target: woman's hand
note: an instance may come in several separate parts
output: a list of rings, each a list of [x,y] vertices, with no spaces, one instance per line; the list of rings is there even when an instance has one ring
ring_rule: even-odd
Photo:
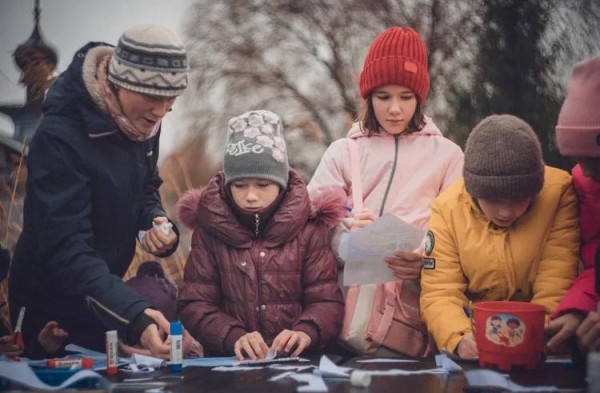
[[[148,308],[143,311],[147,316],[154,320],[155,323],[148,325],[143,332],[140,338],[140,345],[145,349],[149,350],[152,356],[165,359],[170,359],[170,341],[165,338],[170,328],[169,323],[160,311]]]
[[[38,341],[45,351],[51,354],[55,353],[63,347],[64,343],[68,336],[68,333],[60,327],[56,321],[49,321],[40,332],[37,337]]]
[[[352,224],[350,230],[352,232],[363,228],[369,225],[378,218],[378,217],[367,208],[365,207],[362,211],[358,213],[353,216]]]
[[[277,335],[273,342],[271,348],[276,350],[279,353],[291,353],[291,357],[298,356],[307,348],[311,345],[312,341],[311,337],[303,331],[294,331],[285,329]]]
[[[23,352],[23,347],[14,343],[14,335],[6,335],[1,337],[0,338],[0,353],[8,357],[12,358],[21,356]]]
[[[158,256],[162,255],[173,247],[177,240],[177,234],[171,229],[167,234],[158,226],[168,223],[168,218],[163,216],[161,217],[157,217],[152,221],[157,225],[150,229],[149,229],[143,237],[141,243],[143,249],[152,254]]]
[[[235,342],[234,346],[234,350],[235,354],[240,361],[244,359],[243,353],[245,353],[251,360],[262,359],[266,357],[268,351],[268,347],[260,333],[256,331],[249,333],[247,333],[241,337]]]

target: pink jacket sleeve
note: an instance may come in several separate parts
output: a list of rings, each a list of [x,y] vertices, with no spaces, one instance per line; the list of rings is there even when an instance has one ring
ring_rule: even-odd
[[[320,193],[325,189],[342,189],[345,195],[350,195],[351,180],[350,157],[346,138],[341,138],[330,145],[327,149],[322,158],[307,187],[311,199],[315,199],[316,194]]]

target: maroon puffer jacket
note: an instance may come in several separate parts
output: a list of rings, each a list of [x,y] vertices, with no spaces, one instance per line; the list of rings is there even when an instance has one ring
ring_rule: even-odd
[[[196,190],[186,193],[178,202],[179,218],[194,230],[191,250],[184,272],[184,280],[178,299],[178,315],[189,332],[202,343],[210,354],[232,354],[235,341],[245,333],[256,331],[261,333],[268,345],[284,329],[305,331],[312,339],[311,348],[319,348],[334,340],[339,333],[343,317],[343,298],[337,282],[337,266],[328,243],[328,230],[343,218],[345,211],[342,204],[343,196],[325,194],[311,206],[305,184],[294,171],[290,170],[289,184],[281,203],[257,238],[255,232],[240,224],[225,198],[223,173],[217,174],[204,190]]]

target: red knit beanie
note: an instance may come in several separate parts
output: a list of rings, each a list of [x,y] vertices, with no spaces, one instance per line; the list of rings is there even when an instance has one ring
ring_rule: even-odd
[[[567,156],[600,157],[600,55],[587,61],[581,62],[574,67],[571,78],[568,84],[567,95],[560,112],[556,129],[556,140],[561,154]]]
[[[359,83],[361,96],[366,99],[374,89],[389,84],[395,84],[410,88],[418,97],[421,104],[425,102],[430,85],[426,47],[419,35],[411,28],[392,27],[377,36],[369,48],[360,77]]]

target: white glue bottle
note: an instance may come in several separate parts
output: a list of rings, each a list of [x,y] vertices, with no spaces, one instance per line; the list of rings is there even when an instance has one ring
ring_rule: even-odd
[[[171,349],[170,358],[170,367],[172,372],[181,372],[182,370],[183,357],[182,338],[183,329],[181,321],[170,322]]]

